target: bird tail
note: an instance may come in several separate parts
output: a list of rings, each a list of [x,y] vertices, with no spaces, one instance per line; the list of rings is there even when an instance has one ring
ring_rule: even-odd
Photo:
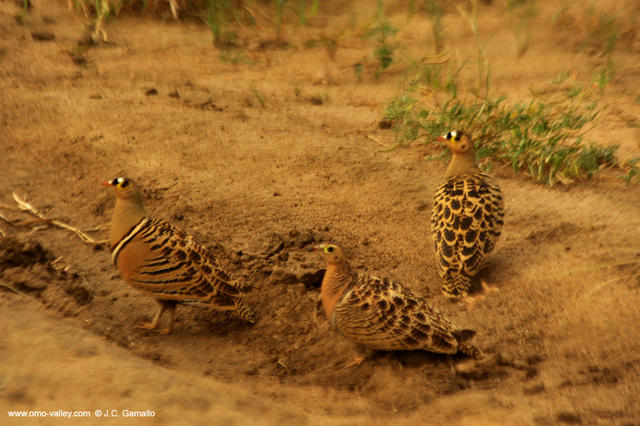
[[[443,279],[442,291],[445,297],[454,299],[458,299],[466,297],[471,286],[471,279],[467,276],[460,273],[453,273],[447,272]]]
[[[461,330],[457,330],[452,333],[458,342],[458,351],[466,355],[475,359],[481,359],[483,356],[482,352],[474,345],[469,341],[474,337],[476,333],[475,331],[467,329],[463,329]]]
[[[234,314],[238,317],[252,324],[256,322],[257,318],[256,312],[245,303],[244,299],[240,298],[237,298],[234,300],[235,308]]]
[[[250,291],[252,290],[252,286],[251,285],[246,283],[244,280],[237,279],[232,282],[232,286],[236,289],[241,293],[245,293]]]
[[[477,359],[482,359],[483,357],[483,353],[474,345],[470,343],[461,343],[458,347],[459,352],[460,352],[472,358]]]

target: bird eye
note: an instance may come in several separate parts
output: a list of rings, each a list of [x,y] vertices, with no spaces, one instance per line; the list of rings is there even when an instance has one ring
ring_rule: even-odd
[[[454,139],[455,141],[459,141],[461,138],[461,136],[460,135],[456,135]]]
[[[122,179],[118,185],[119,188],[122,189],[127,188],[125,187],[129,186],[129,181],[126,179]]]
[[[329,254],[333,253],[334,249],[334,247],[332,246],[327,246],[325,249],[325,253]]]

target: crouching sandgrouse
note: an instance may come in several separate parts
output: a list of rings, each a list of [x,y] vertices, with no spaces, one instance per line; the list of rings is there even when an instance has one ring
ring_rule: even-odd
[[[328,320],[333,328],[352,341],[366,348],[384,351],[407,350],[423,350],[437,353],[454,354],[458,351],[475,358],[481,358],[481,352],[470,342],[476,332],[457,328],[435,309],[428,305],[424,299],[397,283],[384,279],[380,279],[364,273],[353,273],[341,248],[331,244],[321,244],[315,248],[325,260],[327,267],[321,286],[321,300]]]
[[[485,257],[493,250],[500,235],[503,224],[504,207],[501,191],[497,184],[477,167],[474,146],[468,135],[460,131],[452,131],[437,139],[445,142],[451,151],[452,157],[443,182],[435,194],[431,222],[431,228],[439,274],[443,281],[442,291],[447,298],[465,298],[471,286],[471,277],[478,273]]]
[[[143,204],[143,197],[140,189],[136,183],[124,176],[101,184],[113,187],[116,201],[111,223],[109,239],[113,263],[124,280],[144,294],[154,297],[160,305],[152,322],[137,327],[147,329],[156,329],[164,311],[169,310],[169,326],[161,332],[166,334],[171,332],[174,320],[176,305],[180,303],[204,307],[219,311],[228,311],[249,322],[255,322],[255,313],[244,303],[244,294],[250,287],[232,279],[221,267],[210,252],[190,236],[161,219],[148,215]]]

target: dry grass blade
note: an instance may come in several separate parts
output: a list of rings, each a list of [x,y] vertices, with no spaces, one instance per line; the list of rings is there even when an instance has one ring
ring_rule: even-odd
[[[382,146],[383,148],[378,151],[383,152],[385,152],[390,151],[396,148],[399,144],[397,143],[393,145],[390,146],[385,144],[377,138],[371,135],[367,135],[368,138]]]
[[[584,299],[586,300],[590,298],[593,294],[601,289],[606,286],[615,282],[635,277],[637,275],[629,275],[625,276],[615,277],[605,281],[603,281],[597,284],[592,288],[584,295]]]
[[[39,212],[30,204],[24,200],[19,197],[15,192],[11,192],[14,199],[19,206],[22,211],[26,211],[30,213],[39,218],[44,219],[44,216]]]
[[[29,296],[22,292],[10,286],[0,283],[0,287],[11,291],[21,296],[28,298]]]
[[[423,65],[434,65],[447,63],[450,59],[451,54],[449,50],[446,51],[438,55],[430,56],[426,56],[421,59],[420,63]]]
[[[178,13],[179,7],[175,0],[168,0],[171,12],[174,19],[178,19]]]
[[[97,245],[103,242],[94,239],[77,228],[55,219],[48,219],[43,215],[29,203],[22,199],[14,192],[11,193],[14,199],[19,206],[21,210],[29,213],[40,219],[40,221],[31,221],[27,223],[28,225],[40,222],[44,222],[60,228],[68,230],[74,233],[85,243]]]

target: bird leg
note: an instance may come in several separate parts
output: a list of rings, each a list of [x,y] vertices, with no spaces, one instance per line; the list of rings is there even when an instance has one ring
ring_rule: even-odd
[[[478,295],[474,296],[465,296],[461,301],[465,302],[469,310],[473,309],[473,308],[478,301],[484,300],[487,295],[493,292],[499,291],[498,287],[488,285],[485,281],[481,281],[482,290]]]
[[[353,360],[343,367],[345,369],[358,366],[364,362],[365,361],[371,358],[377,351],[362,348],[358,350],[359,353]]]
[[[172,330],[175,317],[176,303],[173,301],[156,300],[159,306],[152,322],[138,325],[134,327],[138,329],[151,330],[156,330],[159,324],[161,317],[165,310],[169,310],[169,323],[168,327],[159,331],[159,333],[165,335],[170,334]]]

